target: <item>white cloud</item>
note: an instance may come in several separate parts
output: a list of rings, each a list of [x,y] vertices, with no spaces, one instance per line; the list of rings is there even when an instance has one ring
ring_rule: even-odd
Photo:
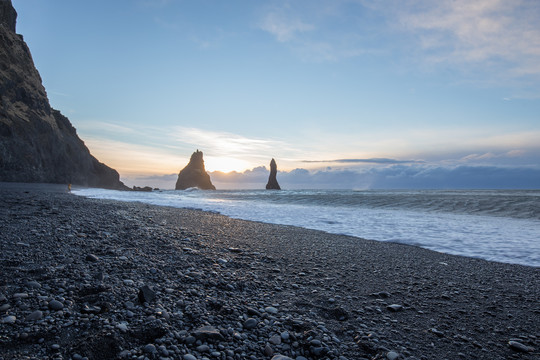
[[[421,45],[431,60],[437,62],[460,63],[494,64],[503,63],[510,66],[507,76],[520,76],[529,74],[540,75],[540,8],[540,4],[534,0],[516,0],[512,1],[494,0],[470,0],[430,1],[405,2],[406,6],[399,6],[398,17],[402,26],[418,36]]]
[[[304,22],[298,18],[284,14],[275,12],[269,12],[263,19],[260,25],[260,28],[270,33],[276,37],[279,42],[286,42],[292,40],[297,34],[314,30],[314,26]]]

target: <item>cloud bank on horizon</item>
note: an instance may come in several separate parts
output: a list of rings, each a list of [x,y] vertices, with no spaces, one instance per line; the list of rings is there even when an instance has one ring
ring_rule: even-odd
[[[117,169],[128,184],[144,185],[143,180],[167,184],[167,174],[178,173],[196,149],[204,151],[206,165],[215,181],[231,187],[232,179],[248,187],[261,181],[263,166],[276,157],[283,186],[370,188],[441,187],[540,187],[537,173],[540,167],[540,2],[534,0],[387,0],[375,2],[363,0],[287,0],[189,3],[173,0],[97,1],[83,3],[64,0],[47,3],[37,0],[12,0],[19,14],[17,30],[25,36],[54,106],[68,116],[94,155],[101,161]]]

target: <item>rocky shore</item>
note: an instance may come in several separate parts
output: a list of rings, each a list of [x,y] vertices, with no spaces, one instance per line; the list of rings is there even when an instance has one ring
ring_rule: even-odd
[[[13,184],[0,184],[0,359],[297,359],[538,359],[540,355],[540,269],[448,255],[410,246],[370,241],[298,228],[235,220],[214,213],[81,198],[68,193],[66,186]]]

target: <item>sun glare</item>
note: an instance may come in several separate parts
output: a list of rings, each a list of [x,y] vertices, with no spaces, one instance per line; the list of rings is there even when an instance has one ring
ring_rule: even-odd
[[[214,171],[219,171],[227,173],[233,171],[242,172],[250,167],[250,163],[246,161],[238,159],[233,158],[221,157],[205,157],[205,166],[206,170],[211,172]]]

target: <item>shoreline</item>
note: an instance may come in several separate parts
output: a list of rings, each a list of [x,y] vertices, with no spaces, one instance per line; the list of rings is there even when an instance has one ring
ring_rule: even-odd
[[[188,355],[220,359],[270,359],[277,354],[302,359],[371,359],[399,355],[399,359],[462,358],[495,359],[533,359],[539,355],[540,329],[537,319],[540,314],[540,269],[440,253],[410,245],[375,241],[295,227],[238,220],[214,213],[108,200],[89,199],[68,193],[64,185],[0,184],[0,206],[2,276],[0,286],[0,309],[8,308],[0,312],[0,359],[53,358],[134,358],[141,356],[180,359]],[[138,295],[145,285],[152,287],[154,298],[142,305]],[[54,299],[62,304],[62,309],[56,310],[49,305]],[[92,350],[90,344],[104,344],[100,350]],[[214,332],[199,331],[204,325],[212,327]],[[3,320],[14,316],[14,324]]]

